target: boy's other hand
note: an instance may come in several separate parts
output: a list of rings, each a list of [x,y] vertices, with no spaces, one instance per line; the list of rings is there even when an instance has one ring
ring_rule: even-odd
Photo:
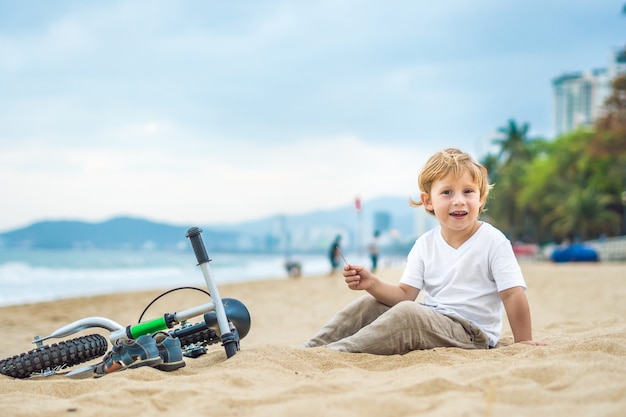
[[[547,343],[534,341],[532,340],[528,340],[524,341],[516,342],[519,343],[534,346],[547,346]]]

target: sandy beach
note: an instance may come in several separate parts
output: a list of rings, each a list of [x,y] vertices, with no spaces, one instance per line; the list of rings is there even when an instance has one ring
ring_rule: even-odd
[[[340,276],[323,276],[253,282],[220,286],[221,296],[239,299],[247,306],[253,319],[250,333],[241,341],[241,351],[227,361],[223,348],[213,344],[206,355],[186,360],[187,366],[169,374],[149,367],[127,370],[96,379],[73,380],[61,375],[20,380],[0,375],[0,416],[149,416],[153,415],[252,416],[339,416],[344,417],[413,416],[626,416],[626,263],[577,264],[521,263],[529,288],[527,293],[531,306],[535,339],[549,343],[545,348],[513,344],[511,332],[506,321],[500,347],[486,351],[465,351],[451,347],[394,356],[337,353],[324,348],[302,349],[299,345],[313,335],[333,314],[361,293],[348,290]],[[150,291],[0,308],[1,318],[0,359],[30,350],[33,335],[44,335],[78,318],[103,315],[124,324],[135,323],[144,307],[161,291]],[[161,299],[148,311],[149,319],[167,311],[177,311],[206,301],[206,295],[183,290]],[[389,267],[379,273],[386,281],[397,282],[402,269]]]

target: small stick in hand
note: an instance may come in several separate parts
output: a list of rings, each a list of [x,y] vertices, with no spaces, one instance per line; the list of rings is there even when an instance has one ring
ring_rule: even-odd
[[[341,257],[346,265],[347,266],[349,265],[344,256],[342,252],[339,247],[337,247],[337,251],[338,251]]]

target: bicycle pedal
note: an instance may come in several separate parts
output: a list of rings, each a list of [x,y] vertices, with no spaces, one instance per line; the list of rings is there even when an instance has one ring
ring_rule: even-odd
[[[187,345],[183,350],[183,356],[191,358],[196,358],[206,353],[207,350],[205,346],[193,345]]]

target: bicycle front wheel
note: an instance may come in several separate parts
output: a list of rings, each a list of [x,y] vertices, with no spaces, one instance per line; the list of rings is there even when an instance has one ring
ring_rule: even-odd
[[[26,378],[36,374],[40,374],[45,371],[70,367],[100,357],[106,353],[108,346],[107,339],[100,335],[96,334],[83,336],[54,344],[41,347],[29,351],[0,361],[0,373],[9,376],[16,378]]]

